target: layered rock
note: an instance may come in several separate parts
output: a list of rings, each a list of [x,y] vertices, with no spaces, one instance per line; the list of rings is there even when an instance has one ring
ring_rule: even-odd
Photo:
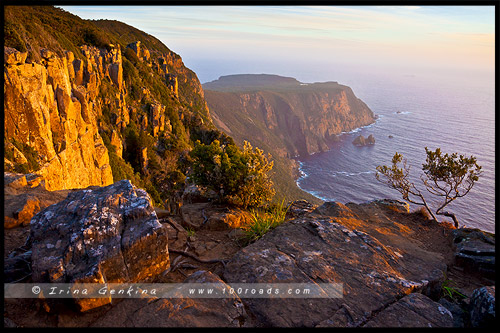
[[[159,222],[148,195],[144,190],[136,188],[127,180],[122,180],[110,186],[73,192],[64,200],[41,211],[31,221],[32,258],[33,282],[70,283],[117,283],[150,281],[169,267],[168,239],[166,231]],[[98,299],[75,299],[82,312],[109,303],[110,298]]]
[[[243,300],[248,309],[263,326],[363,326],[378,313],[407,294],[418,292],[434,297],[438,293],[446,268],[442,254],[426,250],[418,240],[412,239],[411,232],[398,225],[397,220],[386,219],[391,210],[375,203],[360,205],[328,205],[279,226],[236,254],[226,266],[223,277],[229,283],[343,283],[343,298],[319,299],[250,299]],[[437,326],[448,326],[452,320],[447,313],[442,322],[438,320],[430,322]],[[366,214],[373,216],[372,210],[386,217],[375,220],[366,218]],[[416,326],[427,323],[415,322]],[[437,307],[432,301],[431,306]]]
[[[488,278],[494,280],[496,275],[495,268],[495,259],[496,255],[495,244],[495,236],[478,229],[462,228],[456,230],[453,232],[455,249],[455,265],[462,267],[470,274],[478,274],[483,275]]]

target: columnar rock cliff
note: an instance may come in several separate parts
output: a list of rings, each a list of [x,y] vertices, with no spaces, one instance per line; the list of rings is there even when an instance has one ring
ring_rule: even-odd
[[[24,143],[33,148],[38,154],[38,162],[41,167],[37,172],[45,178],[46,189],[57,190],[69,188],[80,188],[92,185],[107,185],[113,182],[108,153],[98,132],[96,117],[101,105],[96,104],[94,98],[98,94],[100,81],[105,74],[113,77],[115,84],[119,85],[122,79],[120,71],[114,68],[121,68],[121,57],[119,49],[102,55],[92,56],[92,52],[86,52],[89,56],[86,62],[75,60],[72,52],[67,52],[65,57],[58,57],[48,50],[41,49],[42,62],[25,63],[20,61],[6,65],[4,72],[5,83],[4,88],[5,139]],[[6,48],[4,54],[20,54],[20,52]],[[87,47],[86,51],[96,51]]]
[[[46,188],[50,191],[108,185],[115,181],[126,178],[148,191],[157,205],[170,206],[173,192],[179,190],[176,182],[170,182],[170,178],[178,179],[180,173],[187,174],[187,166],[180,163],[195,143],[192,135],[201,136],[214,130],[201,85],[194,72],[185,67],[181,58],[152,36],[120,22],[103,20],[87,21],[55,7],[13,7],[5,9],[5,39],[4,60],[5,157],[4,164],[7,170],[22,173],[36,173],[42,177]]]

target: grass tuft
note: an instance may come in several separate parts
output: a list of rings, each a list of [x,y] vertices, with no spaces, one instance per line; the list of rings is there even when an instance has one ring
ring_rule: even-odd
[[[252,209],[250,213],[253,221],[244,228],[245,237],[248,242],[249,243],[257,240],[269,231],[273,229],[285,221],[286,214],[288,210],[288,206],[284,204],[285,200],[283,199],[280,204],[270,206],[267,210],[258,210]]]

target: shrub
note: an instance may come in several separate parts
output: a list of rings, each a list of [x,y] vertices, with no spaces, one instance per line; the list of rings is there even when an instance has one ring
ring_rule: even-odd
[[[260,206],[270,201],[275,193],[272,182],[269,175],[274,163],[269,161],[270,156],[264,156],[263,151],[257,148],[253,149],[249,142],[244,142],[244,149],[242,150],[235,145],[221,145],[218,140],[214,140],[210,145],[205,145],[197,141],[195,148],[191,151],[190,155],[193,161],[193,172],[192,176],[193,180],[196,184],[204,186],[215,191],[219,196],[220,201],[228,202],[245,208],[249,206]]]

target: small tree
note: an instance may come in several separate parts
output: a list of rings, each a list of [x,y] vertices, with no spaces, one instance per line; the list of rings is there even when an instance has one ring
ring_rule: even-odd
[[[273,165],[269,155],[265,156],[262,150],[252,147],[249,143],[245,141],[243,150],[232,144],[221,144],[219,140],[215,140],[208,146],[197,141],[195,148],[191,151],[190,155],[193,159],[193,169],[192,178],[195,183],[206,187],[213,190],[218,194],[221,201],[225,201],[245,207],[252,206],[258,206],[270,201],[275,193],[270,175]]]
[[[469,193],[482,172],[481,167],[477,164],[477,160],[474,156],[468,157],[456,153],[450,154],[442,154],[438,147],[434,152],[425,147],[427,157],[422,169],[423,173],[420,177],[426,190],[430,193],[434,195],[442,198],[442,202],[436,210],[434,214],[421,191],[417,189],[414,183],[409,180],[410,168],[402,155],[396,152],[392,159],[392,166],[377,166],[376,179],[399,191],[402,195],[403,199],[415,204],[424,206],[435,221],[437,219],[435,215],[443,215],[452,218],[457,229],[459,224],[455,214],[443,210],[447,205],[456,199],[464,196]],[[384,175],[384,179],[380,178]]]

